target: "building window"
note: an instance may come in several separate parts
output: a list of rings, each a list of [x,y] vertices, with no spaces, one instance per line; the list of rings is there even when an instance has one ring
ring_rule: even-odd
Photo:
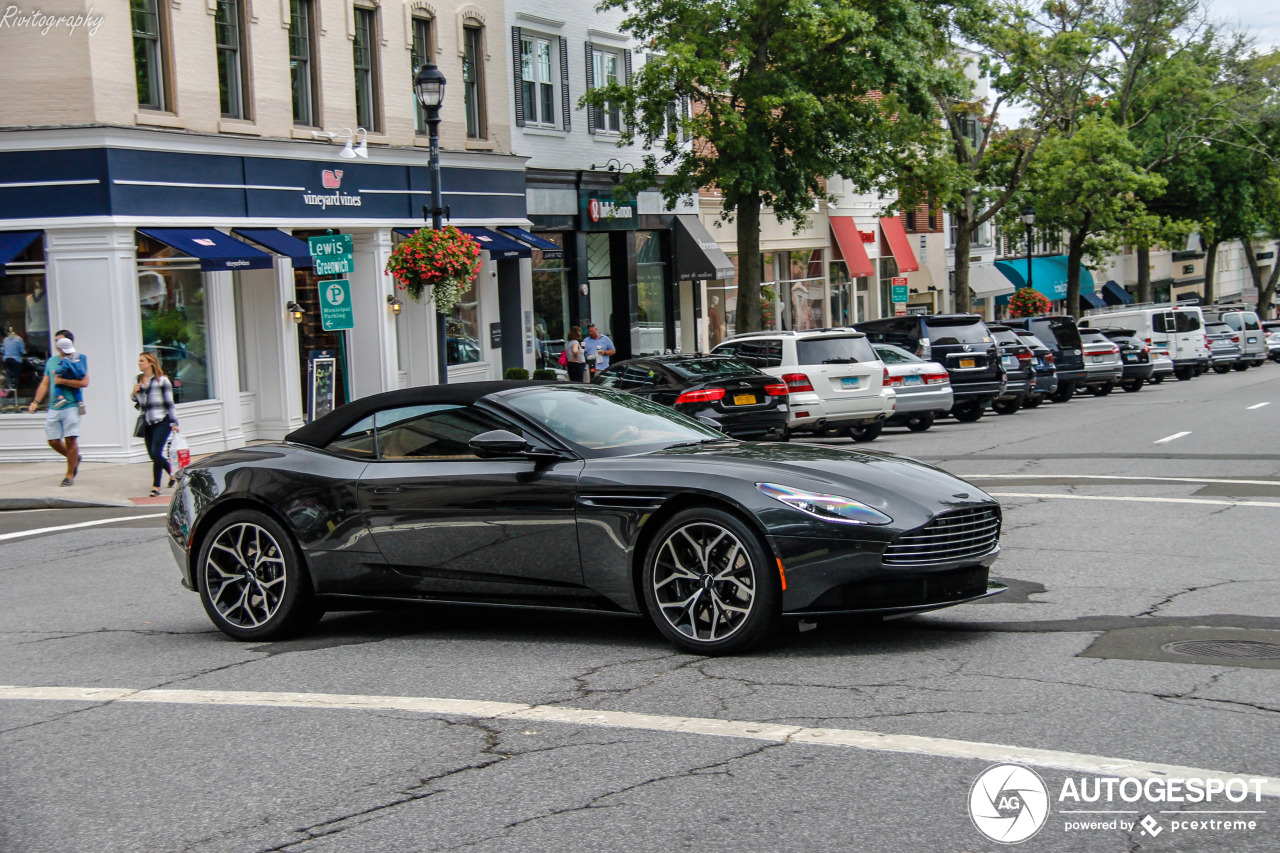
[[[225,118],[250,119],[248,108],[248,76],[247,49],[243,13],[244,7],[241,0],[218,0],[215,19],[215,36],[217,55],[220,103],[221,113]]]
[[[305,126],[319,126],[319,113],[316,95],[316,65],[314,27],[314,0],[290,0],[291,15],[289,33],[290,65],[294,124]]]
[[[132,24],[136,82],[138,103],[140,107],[162,110],[171,109],[166,76],[167,52],[163,6],[159,0],[131,0],[130,7]]]
[[[380,130],[380,112],[376,42],[377,32],[376,11],[357,7],[355,11],[355,34],[353,50],[354,56],[356,107],[356,120],[358,125],[375,132]]]
[[[603,49],[592,46],[590,50],[591,59],[589,68],[590,80],[590,88],[601,88],[625,82],[623,74],[624,63],[623,52]],[[617,104],[609,103],[603,109],[592,109],[595,132],[608,133],[621,133],[620,109]]]
[[[155,354],[173,385],[175,402],[184,403],[214,398],[208,350],[204,276],[197,261],[169,247],[139,235],[137,244],[140,323],[144,350]]]
[[[914,209],[906,211],[905,216],[905,230],[910,231],[917,231],[916,211]]]
[[[463,365],[481,362],[481,347],[479,337],[478,296],[475,280],[464,290],[453,307],[451,316],[447,318],[446,327],[447,362],[448,366]]]
[[[431,35],[431,20],[427,18],[416,17],[412,18],[412,30],[411,69],[414,80],[422,65],[430,61],[433,55]],[[426,114],[413,92],[411,79],[410,92],[414,102],[415,124],[415,130],[419,133],[426,133],[428,129],[426,122]]]
[[[526,125],[550,127],[557,127],[555,88],[553,81],[553,45],[550,40],[534,36],[521,36],[521,57],[522,91]]]
[[[467,137],[471,139],[483,139],[487,137],[487,129],[485,119],[485,98],[483,72],[483,33],[480,27],[466,26],[464,31],[463,82]]]
[[[0,357],[3,361],[2,383],[0,387],[0,412],[25,414],[36,389],[42,380],[45,362],[51,352],[49,306],[42,239],[37,239],[23,252],[0,269]]]
[[[534,331],[536,346],[536,368],[541,369],[553,369],[558,367],[558,359],[566,344],[566,336],[570,325],[569,268],[568,251],[562,259],[547,259],[541,250],[534,250],[532,261],[532,288],[534,315]],[[566,235],[558,232],[538,233],[541,238],[565,248]]]

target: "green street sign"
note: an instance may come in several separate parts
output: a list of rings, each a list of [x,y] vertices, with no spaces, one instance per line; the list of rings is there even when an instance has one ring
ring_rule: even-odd
[[[349,281],[344,279],[318,282],[319,291],[322,327],[325,331],[338,331],[354,328],[354,320]]]
[[[904,285],[892,285],[892,296],[891,301],[895,303],[905,303],[909,301],[908,286]]]
[[[353,241],[351,235],[340,234],[308,238],[309,252],[314,261],[313,273],[318,276],[331,275],[346,275],[354,272],[353,251]]]

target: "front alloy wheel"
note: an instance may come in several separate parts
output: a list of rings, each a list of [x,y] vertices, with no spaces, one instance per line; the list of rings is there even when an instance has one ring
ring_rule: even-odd
[[[775,627],[780,600],[779,584],[756,534],[731,514],[711,509],[679,512],[659,531],[646,557],[643,580],[646,601],[651,617],[661,632],[678,647],[697,654],[724,654],[740,652],[764,638]]]

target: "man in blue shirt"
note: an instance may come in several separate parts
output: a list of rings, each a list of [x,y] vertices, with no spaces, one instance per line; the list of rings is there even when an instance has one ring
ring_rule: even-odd
[[[50,404],[45,423],[46,436],[50,447],[67,459],[66,475],[60,485],[65,486],[73,485],[80,461],[78,438],[80,433],[79,390],[88,386],[87,359],[83,378],[73,379],[60,375],[61,362],[62,358],[86,359],[75,351],[73,335],[68,330],[59,330],[54,336],[58,355],[51,355],[46,364],[44,377],[29,407],[29,412],[34,414],[46,394],[50,393]]]
[[[614,344],[608,336],[602,335],[595,324],[591,324],[588,328],[589,336],[583,343],[587,361],[592,378],[598,372],[607,368],[610,363],[610,357],[616,354],[616,349]]]

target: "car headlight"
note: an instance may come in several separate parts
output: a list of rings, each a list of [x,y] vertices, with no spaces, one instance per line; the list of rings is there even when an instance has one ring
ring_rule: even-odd
[[[764,494],[814,517],[837,523],[881,525],[892,523],[893,519],[889,516],[858,501],[843,496],[811,493],[783,486],[767,483],[758,483],[757,488]]]

